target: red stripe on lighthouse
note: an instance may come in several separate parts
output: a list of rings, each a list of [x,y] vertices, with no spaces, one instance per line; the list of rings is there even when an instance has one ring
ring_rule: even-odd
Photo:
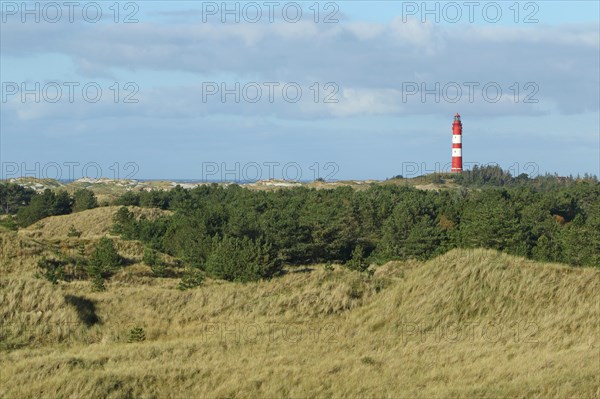
[[[459,113],[457,113],[454,118],[453,128],[452,151],[452,163],[451,172],[462,172],[462,125]]]

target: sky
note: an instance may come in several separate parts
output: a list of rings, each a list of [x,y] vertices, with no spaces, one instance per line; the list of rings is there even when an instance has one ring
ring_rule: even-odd
[[[25,176],[70,179],[93,177],[151,179],[252,180],[271,178],[310,180],[383,179],[397,175],[411,176],[450,170],[453,115],[459,112],[463,122],[463,161],[466,166],[496,164],[514,174],[600,174],[600,9],[596,1],[480,2],[433,2],[387,1],[289,2],[285,1],[229,2],[171,1],[23,2],[1,1],[0,6],[0,148],[1,178]]]

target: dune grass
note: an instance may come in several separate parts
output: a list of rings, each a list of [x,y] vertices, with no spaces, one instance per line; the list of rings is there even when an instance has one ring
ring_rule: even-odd
[[[600,398],[600,272],[596,269],[539,263],[488,250],[455,250],[427,262],[391,262],[378,268],[372,276],[336,266],[332,271],[319,265],[288,269],[286,274],[273,280],[244,284],[208,280],[199,289],[177,291],[177,278],[150,278],[141,263],[134,263],[108,281],[106,292],[92,292],[88,281],[61,282],[56,285],[33,277],[30,259],[42,251],[48,233],[43,231],[35,239],[26,233],[1,233],[3,249],[0,285],[1,346],[0,398],[93,397],[122,398],[272,397],[435,398],[445,397],[486,398],[527,397]],[[136,260],[142,255],[134,243],[118,243],[122,254]],[[135,327],[142,327],[145,340],[130,343]]]

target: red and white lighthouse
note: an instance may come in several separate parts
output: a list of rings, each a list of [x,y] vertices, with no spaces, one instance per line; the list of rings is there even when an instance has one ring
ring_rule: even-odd
[[[453,124],[452,149],[452,161],[451,172],[462,172],[462,125],[460,115],[456,113]]]

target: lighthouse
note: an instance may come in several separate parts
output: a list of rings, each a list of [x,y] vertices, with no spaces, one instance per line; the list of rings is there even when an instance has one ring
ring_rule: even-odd
[[[453,124],[452,149],[452,161],[451,172],[462,172],[462,125],[460,115],[456,113]]]

